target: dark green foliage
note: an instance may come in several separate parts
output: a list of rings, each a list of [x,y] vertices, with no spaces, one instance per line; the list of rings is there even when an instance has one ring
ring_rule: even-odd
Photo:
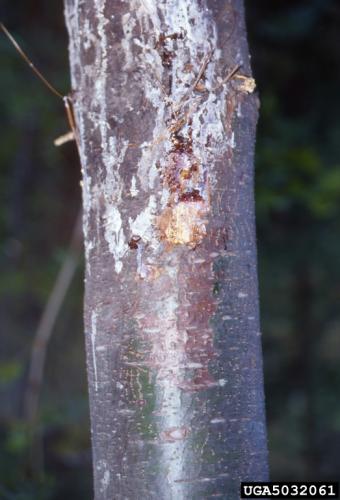
[[[340,268],[340,159],[339,122],[340,102],[338,89],[340,84],[339,37],[340,6],[337,1],[246,2],[252,61],[261,99],[256,161],[256,187],[261,303],[264,346],[265,373],[272,479],[339,479],[340,461],[337,452],[340,440],[340,407],[336,396],[339,390],[340,320],[338,309]]]
[[[67,297],[48,349],[46,371],[42,396],[40,433],[42,440],[45,471],[43,475],[33,470],[32,465],[39,457],[31,458],[31,439],[29,430],[23,419],[23,403],[31,344],[40,317],[67,249],[68,242],[80,203],[80,170],[76,151],[73,143],[58,148],[54,147],[53,140],[68,130],[62,102],[48,92],[21,59],[1,32],[0,41],[1,75],[0,84],[1,133],[0,140],[0,264],[1,268],[0,305],[2,344],[0,360],[0,394],[1,398],[0,429],[0,499],[31,500],[91,498],[91,464],[84,345],[82,333],[82,261],[79,262],[79,271]],[[61,2],[41,2],[32,0],[24,3],[17,1],[2,1],[0,19],[5,23],[45,75],[63,92],[67,93],[69,89],[67,39]]]

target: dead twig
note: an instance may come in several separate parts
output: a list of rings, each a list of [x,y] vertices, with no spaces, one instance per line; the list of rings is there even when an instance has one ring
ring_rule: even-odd
[[[31,69],[42,82],[54,95],[63,100],[65,111],[69,125],[76,141],[78,149],[79,151],[79,141],[75,121],[74,115],[73,104],[72,99],[70,95],[65,96],[56,89],[44,76],[37,68],[31,60],[18,43],[4,25],[0,21],[0,28],[4,33],[25,62],[26,62]]]
[[[28,422],[34,425],[37,421],[39,402],[43,378],[47,349],[54,327],[62,305],[75,273],[78,263],[78,256],[81,248],[82,234],[81,228],[82,216],[81,211],[77,217],[70,243],[68,253],[61,267],[41,318],[33,341],[31,353],[28,380],[28,384],[25,396],[24,405],[25,416]]]
[[[203,76],[210,61],[213,53],[213,51],[210,51],[204,58],[202,64],[198,73],[195,79],[192,84],[185,93],[182,97],[177,105],[174,109],[174,113],[179,113],[181,109],[185,106],[192,93],[193,92]]]
[[[62,265],[43,313],[34,338],[31,353],[27,389],[24,395],[24,413],[29,425],[29,429],[31,437],[31,447],[32,467],[35,472],[39,474],[43,471],[43,458],[41,437],[38,431],[38,409],[48,344],[50,340],[56,320],[76,270],[78,262],[78,255],[80,251],[82,238],[82,215],[80,209],[73,231],[68,253]],[[78,153],[80,152],[79,141],[74,114],[73,103],[71,95],[64,96],[44,77],[4,25],[0,22],[0,27],[20,55],[36,75],[52,93],[63,101],[67,118],[71,131],[55,141],[56,146],[73,139],[76,141]]]
[[[203,76],[210,61],[213,53],[211,50],[205,57],[202,64],[198,74],[196,78],[190,88],[188,89],[187,94],[189,96],[190,96],[192,92],[193,92]]]
[[[71,141],[75,140],[75,136],[73,131],[69,131],[69,132],[60,136],[54,140],[54,144],[57,148],[58,147],[70,141]]]
[[[218,90],[225,84],[234,77],[237,72],[241,67],[243,65],[239,64],[238,64],[234,66],[234,67],[219,84],[215,86],[212,90],[214,92]]]

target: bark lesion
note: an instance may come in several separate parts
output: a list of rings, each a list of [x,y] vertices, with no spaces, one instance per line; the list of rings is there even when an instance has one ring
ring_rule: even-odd
[[[185,244],[194,249],[200,243],[206,234],[206,226],[209,209],[209,193],[207,173],[201,159],[196,156],[193,151],[192,123],[189,119],[186,137],[179,129],[170,133],[171,150],[167,153],[161,172],[161,178],[163,185],[170,193],[168,203],[158,220],[158,224],[161,234],[161,238],[171,244]],[[177,117],[173,114],[173,122],[176,123]]]
[[[193,83],[176,104],[167,96],[167,108],[170,114],[166,125],[170,146],[164,157],[157,164],[163,189],[169,193],[167,205],[157,219],[157,226],[160,232],[160,239],[170,244],[185,244],[194,249],[201,242],[206,234],[206,226],[209,209],[209,191],[207,169],[202,160],[194,153],[193,140],[193,131],[192,114],[195,110],[196,106],[186,109],[190,103],[191,95],[203,77],[209,60],[205,58],[200,70]],[[176,56],[173,51],[170,58],[165,45],[167,38],[174,40],[183,39],[184,35],[173,34],[160,36],[159,43],[162,49],[162,60],[167,68],[171,68],[172,60]],[[188,63],[182,71],[188,72]]]
[[[157,219],[157,227],[160,232],[160,239],[172,245],[184,244],[193,249],[202,242],[207,233],[208,218],[210,210],[210,192],[209,165],[207,158],[209,151],[213,149],[214,138],[212,133],[208,134],[204,143],[194,149],[193,128],[196,127],[196,141],[197,139],[197,129],[200,125],[197,120],[193,124],[193,117],[198,114],[203,125],[207,111],[203,109],[213,92],[216,96],[220,94],[230,80],[235,79],[235,86],[242,92],[252,92],[254,88],[254,80],[239,74],[240,65],[235,66],[222,78],[215,82],[214,69],[208,76],[207,71],[210,63],[217,62],[212,49],[202,56],[202,61],[196,76],[192,76],[192,83],[188,82],[188,74],[193,74],[192,56],[187,62],[183,61],[180,75],[172,70],[175,63],[176,53],[174,42],[179,46],[180,41],[185,45],[186,35],[174,33],[169,35],[161,34],[156,45],[161,57],[163,66],[169,76],[169,94],[165,95],[164,87],[162,87],[162,94],[166,104],[166,109],[170,116],[166,121],[166,138],[169,144],[162,150],[166,153],[157,163],[159,173],[162,186],[169,193],[167,205]],[[172,75],[178,77],[181,90],[175,97],[171,94]],[[230,140],[226,139],[226,144],[233,147],[233,136],[231,127],[223,123],[224,131],[230,133]],[[227,120],[231,122],[231,117],[227,115]]]
[[[157,41],[155,45],[155,49],[159,52],[162,62],[163,67],[169,69],[172,67],[172,60],[176,57],[175,49],[171,42],[180,39],[184,39],[184,33],[173,33],[169,34],[161,33],[158,37]]]

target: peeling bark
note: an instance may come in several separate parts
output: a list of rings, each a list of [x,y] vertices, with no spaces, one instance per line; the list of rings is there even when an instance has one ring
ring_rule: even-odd
[[[85,324],[93,445],[95,499],[149,499],[239,498],[239,481],[267,479],[267,461],[258,306],[253,191],[253,149],[258,106],[250,71],[242,0],[132,0],[128,1],[84,0],[65,0],[65,12],[70,38],[70,54],[73,94],[83,175],[84,230],[86,258]],[[225,76],[238,64],[241,68],[230,80]]]

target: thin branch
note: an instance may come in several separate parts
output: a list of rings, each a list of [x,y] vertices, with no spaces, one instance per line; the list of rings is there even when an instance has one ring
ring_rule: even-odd
[[[214,91],[218,90],[232,78],[242,66],[241,64],[238,64],[234,66],[234,67],[221,82],[212,89],[212,91]]]
[[[57,147],[61,146],[67,142],[75,140],[75,137],[73,131],[70,131],[60,136],[54,140],[54,145]]]
[[[73,107],[73,103],[71,97],[62,95],[43,75],[36,67],[11,34],[4,25],[3,23],[0,23],[0,27],[1,29],[13,45],[17,51],[23,59],[33,71],[36,75],[44,84],[51,92],[59,98],[63,100],[66,114],[68,122],[73,133],[77,144],[78,152],[79,150],[79,142],[77,130],[75,122]]]
[[[202,64],[198,73],[194,81],[180,100],[177,106],[174,110],[175,113],[178,113],[183,107],[200,81],[204,74],[212,56],[213,52],[211,50],[204,58]]]
[[[48,81],[36,67],[17,42],[4,25],[0,22],[0,27],[17,51],[25,61],[30,67],[36,75],[53,94],[62,99],[65,97]]]
[[[75,273],[78,263],[78,257],[81,247],[81,226],[82,216],[80,210],[73,231],[68,253],[63,263],[58,275],[37,329],[33,342],[31,354],[27,390],[25,396],[24,408],[27,421],[34,425],[37,421],[38,409],[43,377],[47,348],[58,316],[62,305]]]
[[[187,95],[188,93],[188,96],[194,91],[197,85],[203,76],[205,72],[209,62],[212,56],[212,52],[209,52],[205,57],[202,64],[198,74],[195,80],[191,86],[188,90]]]

